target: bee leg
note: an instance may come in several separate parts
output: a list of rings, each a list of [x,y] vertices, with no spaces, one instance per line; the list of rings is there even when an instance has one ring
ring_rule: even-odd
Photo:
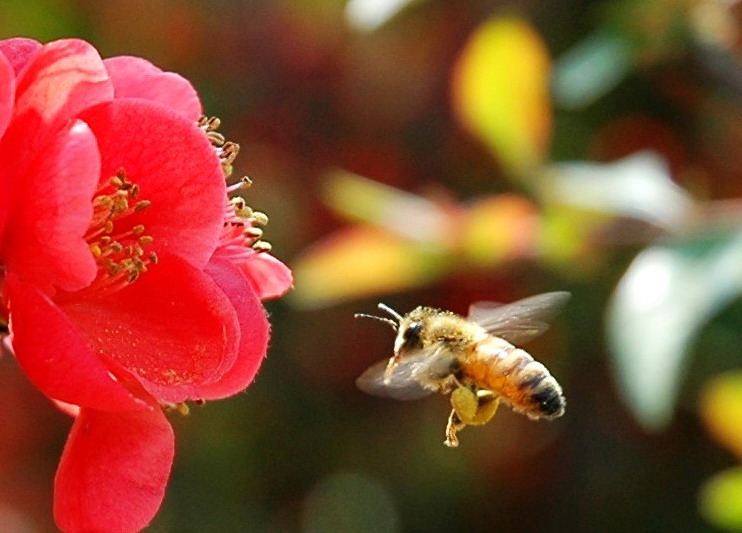
[[[446,436],[445,445],[451,447],[457,447],[459,442],[456,433],[475,420],[478,410],[478,399],[477,394],[469,387],[459,384],[456,389],[452,391],[450,398],[452,409],[446,429]]]
[[[388,386],[391,381],[391,378],[393,374],[395,369],[399,363],[399,356],[395,354],[395,355],[390,358],[386,366],[383,379],[384,384]]]
[[[461,421],[455,409],[452,409],[448,419],[446,430],[446,438],[443,444],[449,447],[458,447],[459,443],[457,432],[464,428],[467,425]]]
[[[474,416],[467,423],[470,425],[484,425],[492,419],[496,413],[499,405],[499,397],[491,391],[485,390],[479,390],[477,393],[477,410]]]
[[[444,395],[450,394],[457,389],[464,386],[460,382],[454,375],[450,375],[439,383],[439,392]]]
[[[469,387],[461,385],[451,393],[451,400],[452,409],[446,429],[446,436],[445,445],[451,447],[457,447],[459,443],[457,433],[468,425],[483,425],[490,421],[496,413],[499,405],[499,397],[490,391],[480,389],[476,391]]]

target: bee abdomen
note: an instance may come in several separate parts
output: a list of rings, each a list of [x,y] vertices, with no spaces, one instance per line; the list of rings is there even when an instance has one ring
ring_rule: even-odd
[[[566,403],[561,387],[545,367],[539,362],[532,360],[517,373],[511,376],[512,382],[516,384],[522,395],[521,401],[524,412],[532,418],[557,418],[564,414]]]
[[[472,380],[483,388],[491,390],[508,402],[515,411],[522,413],[533,419],[545,418],[552,419],[564,415],[566,402],[560,386],[544,365],[534,360],[528,353],[494,337],[477,351],[467,362],[465,370]],[[504,342],[507,346],[503,347]]]

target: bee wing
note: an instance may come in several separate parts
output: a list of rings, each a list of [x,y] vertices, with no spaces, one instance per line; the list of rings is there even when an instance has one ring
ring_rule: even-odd
[[[371,395],[402,400],[415,400],[431,394],[433,390],[425,388],[416,377],[428,366],[423,356],[412,356],[401,359],[389,377],[389,381],[385,381],[385,376],[388,360],[382,360],[368,368],[356,381],[357,388]]]
[[[537,295],[504,305],[491,302],[476,302],[470,306],[468,318],[481,326],[491,334],[502,338],[515,345],[524,344],[545,332],[550,326],[549,322],[561,309],[566,303],[570,296],[570,292],[556,291]]]

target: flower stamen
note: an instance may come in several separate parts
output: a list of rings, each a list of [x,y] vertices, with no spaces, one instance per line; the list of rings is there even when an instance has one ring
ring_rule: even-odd
[[[157,262],[157,255],[144,249],[154,241],[153,236],[146,234],[146,227],[141,224],[122,228],[127,217],[149,208],[151,202],[138,199],[140,192],[139,186],[128,179],[124,169],[119,169],[116,175],[100,186],[93,200],[93,217],[85,238],[98,265],[98,275],[91,285],[84,290],[102,294],[107,294],[137,280],[147,269],[148,265]]]
[[[267,241],[262,240],[264,227],[268,224],[268,217],[265,213],[253,210],[242,197],[236,196],[229,199],[226,206],[224,228],[221,238],[221,245],[235,261],[240,256],[255,252],[262,253],[271,251],[272,247]],[[239,144],[229,141],[216,131],[222,123],[217,117],[203,117],[198,120],[198,124],[214,148],[219,158],[225,177],[231,177],[233,166],[240,149]],[[240,190],[248,189],[252,184],[252,180],[247,176],[243,176],[238,182],[227,187],[227,192],[231,194]]]

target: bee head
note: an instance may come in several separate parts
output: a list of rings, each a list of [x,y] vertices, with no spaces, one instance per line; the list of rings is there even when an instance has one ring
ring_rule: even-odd
[[[413,352],[426,348],[434,337],[430,334],[436,330],[436,317],[440,316],[442,311],[430,307],[420,306],[407,313],[399,322],[398,334],[395,343],[395,355],[401,355],[408,353]]]

